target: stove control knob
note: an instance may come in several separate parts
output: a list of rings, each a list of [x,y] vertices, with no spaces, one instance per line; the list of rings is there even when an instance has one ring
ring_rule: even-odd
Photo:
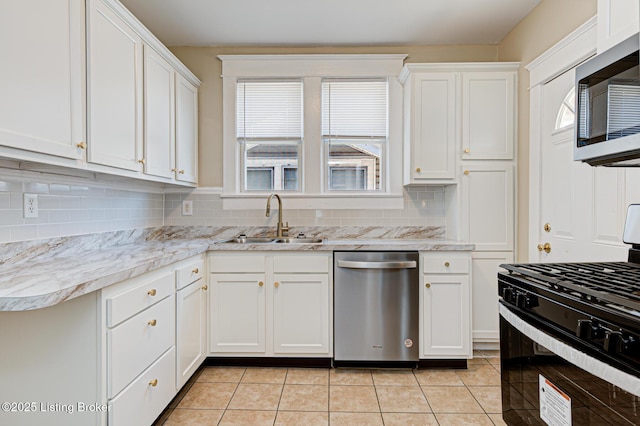
[[[605,330],[604,346],[604,350],[608,352],[613,354],[626,352],[631,344],[633,339],[631,338],[625,338],[621,331]]]
[[[534,308],[534,307],[538,306],[538,298],[534,295],[529,295],[525,293],[518,292],[516,293],[515,302],[516,306],[522,309]]]
[[[600,339],[603,337],[604,331],[602,327],[595,323],[591,320],[578,320],[578,324],[576,330],[576,336],[583,339],[589,340]]]
[[[504,300],[504,301],[512,303],[513,301],[513,289],[509,287],[505,287],[502,292],[502,296]]]

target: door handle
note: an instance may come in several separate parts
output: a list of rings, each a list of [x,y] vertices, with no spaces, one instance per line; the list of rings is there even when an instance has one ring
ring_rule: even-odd
[[[359,269],[411,269],[417,267],[417,261],[397,261],[377,262],[355,261],[349,261],[339,260],[337,262],[337,266],[342,268]]]

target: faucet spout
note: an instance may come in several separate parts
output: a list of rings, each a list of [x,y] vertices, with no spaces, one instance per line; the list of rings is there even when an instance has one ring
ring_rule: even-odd
[[[274,193],[268,196],[265,214],[266,217],[270,217],[270,206],[272,198],[275,197],[278,202],[278,214],[277,233],[277,237],[281,238],[288,235],[289,228],[288,221],[286,225],[283,224],[282,211],[282,202],[281,198],[278,194]]]

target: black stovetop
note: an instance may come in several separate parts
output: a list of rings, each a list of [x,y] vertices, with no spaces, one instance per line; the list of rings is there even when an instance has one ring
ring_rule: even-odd
[[[569,294],[580,299],[585,302],[600,305],[614,306],[640,315],[640,264],[629,262],[591,262],[587,263],[545,263],[505,264],[500,266],[513,275],[521,275],[524,280],[531,280],[546,287],[559,295]]]

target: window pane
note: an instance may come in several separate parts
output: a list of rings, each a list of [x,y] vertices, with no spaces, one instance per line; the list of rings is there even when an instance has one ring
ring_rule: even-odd
[[[283,190],[297,190],[297,168],[285,167],[283,169]]]
[[[330,188],[333,190],[364,190],[367,177],[367,171],[368,170],[356,167],[330,167]]]
[[[351,143],[343,141],[327,142],[329,148],[328,163],[329,170],[328,177],[328,190],[359,190],[368,191],[381,189],[381,156],[383,148],[383,142]],[[340,183],[334,181],[334,171],[341,170],[338,174],[342,176]],[[351,170],[352,179],[347,179],[345,170]],[[357,174],[354,170],[358,170]]]
[[[299,143],[270,143],[244,143],[244,161],[246,172],[244,190],[248,191],[271,190],[298,190],[297,172],[299,157]],[[254,178],[256,170],[270,170],[269,185],[267,186],[265,182],[266,178],[258,182]],[[295,173],[288,172],[287,182],[284,174],[286,169],[293,169]]]
[[[246,181],[247,183],[247,188],[251,190],[273,190],[273,169],[267,168],[248,168],[247,171]]]

